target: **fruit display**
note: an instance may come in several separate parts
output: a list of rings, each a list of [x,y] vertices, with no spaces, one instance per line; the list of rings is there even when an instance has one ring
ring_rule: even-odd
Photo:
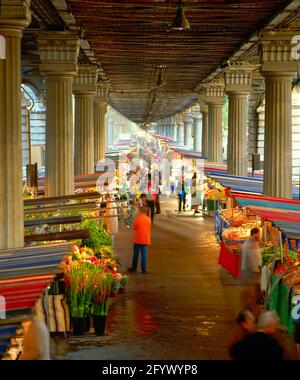
[[[243,241],[247,239],[250,235],[250,233],[251,229],[242,227],[229,227],[231,228],[224,229],[222,235],[223,241],[227,242],[225,241]]]
[[[244,225],[246,225],[247,228],[251,228],[256,226],[256,215],[252,214],[249,209],[243,210],[236,208],[232,209],[227,209],[221,210],[220,214],[223,219],[228,223],[229,223],[231,227],[236,227]]]

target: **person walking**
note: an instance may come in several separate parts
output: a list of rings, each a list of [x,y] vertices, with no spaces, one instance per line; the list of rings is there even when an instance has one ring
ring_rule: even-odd
[[[185,212],[186,202],[186,194],[184,177],[182,177],[181,181],[179,181],[177,186],[178,202],[178,213],[181,213],[182,209],[182,207],[184,212]]]
[[[156,195],[151,185],[151,176],[150,174],[148,178],[148,182],[147,189],[146,198],[148,209],[148,215],[149,217],[150,215],[152,224],[153,224],[154,220],[155,210],[155,203]]]
[[[238,360],[282,360],[284,356],[284,347],[280,343],[276,337],[276,334],[279,328],[279,319],[275,311],[265,311],[259,318],[257,324],[257,332],[248,335],[235,345],[231,351],[234,358]]]
[[[232,359],[235,359],[234,352],[236,345],[240,342],[247,336],[250,334],[255,332],[256,330],[255,318],[253,314],[249,310],[240,311],[236,319],[236,325],[227,345],[229,354]]]
[[[160,187],[162,183],[161,182],[161,173],[159,170],[158,176],[156,178],[157,182],[155,184],[156,195],[155,202],[155,214],[160,214],[161,212],[160,200],[160,196],[161,192]]]
[[[139,258],[139,254],[141,251],[141,265],[142,273],[147,274],[147,253],[148,247],[151,243],[151,220],[147,214],[147,209],[143,207],[139,209],[139,216],[134,220],[133,227],[134,232],[133,243],[133,255],[132,266],[129,270],[129,272],[136,272]]]
[[[198,214],[201,212],[198,210],[200,203],[201,205],[201,196],[199,196],[199,192],[197,182],[197,174],[195,171],[192,178],[191,191],[191,207],[194,211],[194,215]]]

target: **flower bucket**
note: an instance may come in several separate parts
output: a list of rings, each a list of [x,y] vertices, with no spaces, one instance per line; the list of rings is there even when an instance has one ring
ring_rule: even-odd
[[[112,284],[111,291],[113,293],[118,293],[121,285],[120,280],[114,280]]]
[[[80,336],[84,334],[86,325],[86,318],[82,317],[72,317],[73,333],[74,336]]]
[[[126,293],[126,288],[124,287],[120,287],[119,292],[121,294],[122,294]]]
[[[90,330],[90,315],[87,315],[85,319],[85,326],[84,330],[85,332],[89,332]]]
[[[97,336],[101,336],[105,334],[105,330],[106,318],[108,317],[104,316],[101,316],[93,315],[94,325],[94,329],[95,333]]]

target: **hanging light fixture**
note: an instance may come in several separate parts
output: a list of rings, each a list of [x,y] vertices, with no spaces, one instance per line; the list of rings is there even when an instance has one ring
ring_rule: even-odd
[[[190,25],[189,22],[185,16],[185,12],[182,0],[179,0],[178,5],[176,10],[176,14],[171,26],[171,29],[174,30],[183,30],[190,29]]]

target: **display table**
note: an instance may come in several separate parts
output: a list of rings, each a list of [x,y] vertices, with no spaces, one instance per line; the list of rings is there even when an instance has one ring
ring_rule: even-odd
[[[216,213],[215,217],[216,217],[215,227],[216,235],[219,238],[217,239],[221,239],[224,228],[229,228],[230,226],[230,225],[221,215],[219,210],[217,210]]]
[[[222,240],[220,243],[220,247],[219,264],[225,269],[230,272],[233,278],[237,280],[238,279],[240,279],[241,258],[241,255],[231,252],[226,246]]]

